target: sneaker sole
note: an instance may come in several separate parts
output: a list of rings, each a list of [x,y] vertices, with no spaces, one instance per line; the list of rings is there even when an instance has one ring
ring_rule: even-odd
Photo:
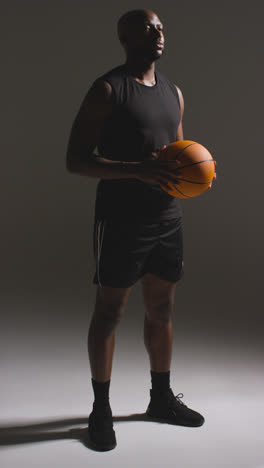
[[[203,425],[205,421],[204,419],[199,423],[192,423],[184,422],[186,423],[174,421],[170,419],[166,418],[159,417],[152,415],[148,412],[146,412],[146,416],[150,418],[152,422],[166,423],[166,424],[183,426],[190,427],[199,427]]]
[[[108,443],[101,444],[96,442],[92,440],[91,434],[88,427],[88,439],[89,447],[94,450],[103,452],[105,451],[109,451],[113,449],[114,449],[117,445],[116,439],[114,442],[110,443],[106,444]]]
[[[104,452],[107,451],[113,450],[117,445],[117,443],[109,445],[101,445],[94,443],[90,438],[89,442],[90,448],[96,451]]]

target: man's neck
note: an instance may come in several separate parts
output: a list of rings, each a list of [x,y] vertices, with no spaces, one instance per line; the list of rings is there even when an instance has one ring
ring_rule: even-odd
[[[155,62],[150,62],[146,60],[142,60],[127,57],[125,64],[127,70],[133,78],[142,83],[147,85],[151,85],[151,86],[155,84]]]

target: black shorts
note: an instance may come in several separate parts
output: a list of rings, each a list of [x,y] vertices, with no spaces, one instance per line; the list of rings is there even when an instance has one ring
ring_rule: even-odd
[[[96,271],[94,276],[93,283],[103,286],[118,287],[128,287],[133,284],[146,273],[151,273],[157,276],[161,279],[173,282],[178,281],[183,275],[183,250],[182,217],[178,218],[165,221],[152,223],[147,222],[129,223],[127,221],[113,220],[100,220],[95,218],[94,222],[93,243],[96,266]]]

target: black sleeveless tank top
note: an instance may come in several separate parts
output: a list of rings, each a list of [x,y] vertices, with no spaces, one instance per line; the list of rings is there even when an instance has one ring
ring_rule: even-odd
[[[124,64],[113,69],[96,79],[104,80],[111,84],[114,100],[113,109],[106,122],[103,133],[97,146],[99,155],[109,159],[121,161],[141,161],[146,159],[150,152],[176,140],[176,133],[181,118],[179,96],[175,85],[159,72],[155,71],[156,84],[152,86],[143,85],[129,75]],[[136,179],[100,179],[96,192],[95,214],[97,218],[128,220],[133,221],[139,220],[154,221],[161,221],[182,216],[182,210],[179,199],[173,197],[163,190],[159,184],[145,183]]]

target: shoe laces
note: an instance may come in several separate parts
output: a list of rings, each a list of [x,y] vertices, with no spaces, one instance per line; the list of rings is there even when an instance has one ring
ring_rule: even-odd
[[[179,404],[185,407],[187,407],[186,403],[185,405],[184,402],[180,399],[184,397],[183,393],[179,393],[176,395],[173,394],[173,392],[171,393],[172,401],[172,402],[178,406]]]

